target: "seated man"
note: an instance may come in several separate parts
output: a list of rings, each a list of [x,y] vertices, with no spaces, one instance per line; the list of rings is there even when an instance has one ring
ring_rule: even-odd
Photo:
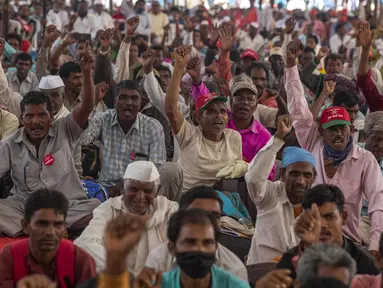
[[[146,259],[150,252],[160,245],[166,242],[167,238],[165,233],[169,216],[178,209],[178,203],[169,200],[162,196],[157,196],[160,183],[160,176],[157,169],[153,163],[148,161],[137,161],[130,164],[125,171],[124,182],[123,195],[110,199],[97,208],[93,214],[93,218],[80,237],[76,239],[74,243],[87,251],[93,256],[96,261],[97,267],[97,272],[104,270],[106,258],[105,257],[104,236],[103,232],[108,221],[124,213],[131,213],[139,215],[151,215],[144,233],[139,242],[128,256],[127,265],[128,271],[136,277],[144,267]]]
[[[13,195],[5,199],[0,199],[0,232],[9,236],[14,237],[22,233],[21,221],[23,217],[24,206],[27,198],[33,192],[43,188],[52,189],[62,192],[70,202],[67,221],[68,227],[75,230],[85,228],[92,216],[92,211],[101,203],[95,199],[88,199],[77,174],[72,154],[77,141],[87,124],[89,115],[94,108],[95,91],[92,76],[92,70],[93,60],[88,51],[84,51],[81,57],[84,76],[83,89],[89,93],[84,93],[82,101],[68,116],[53,122],[52,107],[51,99],[41,92],[32,91],[26,94],[21,103],[21,121],[24,126],[9,138],[0,143],[0,178],[10,170],[14,185],[11,191]]]
[[[217,217],[217,224],[220,229],[220,218],[222,214],[222,208],[223,204],[222,201],[215,190],[209,187],[204,186],[201,186],[190,189],[189,191],[182,195],[180,202],[180,208],[197,208],[211,213]],[[215,264],[219,267],[248,282],[247,269],[237,256],[224,246],[218,243],[216,254],[216,260]],[[145,267],[152,268],[150,269],[145,269],[142,273],[152,273],[148,270],[154,269],[156,271],[168,272],[175,267],[175,259],[169,252],[168,242],[159,246],[150,253],[146,261]]]
[[[310,283],[311,279],[317,276],[324,277],[329,277],[337,279],[349,287],[356,272],[356,265],[355,261],[347,251],[335,244],[318,243],[307,248],[299,259],[297,269],[297,279],[296,283],[299,287],[308,285]]]
[[[242,288],[249,287],[249,284],[220,268],[215,264],[219,233],[219,227],[214,216],[200,209],[189,209],[185,210],[181,210],[172,215],[169,221],[168,232],[168,238],[169,240],[168,247],[171,254],[175,258],[178,267],[170,271],[163,274],[161,288],[167,288],[171,287],[178,288],[182,287],[187,288],[192,288],[200,286],[204,283],[203,287],[220,288],[226,288],[233,287]]]
[[[181,152],[179,162],[184,174],[183,192],[199,185],[213,186],[217,180],[217,174],[221,169],[234,162],[242,159],[242,146],[240,134],[236,131],[225,128],[228,122],[228,118],[227,109],[225,104],[227,97],[217,97],[215,93],[201,96],[196,104],[196,116],[201,126],[197,127],[186,121],[183,114],[178,110],[178,93],[182,75],[189,61],[190,55],[190,47],[182,46],[176,49],[175,54],[176,62],[173,75],[169,85],[165,101],[165,110],[172,127],[173,132],[180,146]]]
[[[273,182],[266,180],[273,166],[277,153],[283,146],[285,137],[291,132],[292,126],[289,114],[278,118],[277,130],[275,134],[249,165],[248,171],[245,176],[249,194],[258,211],[255,232],[253,236],[252,245],[250,249],[247,263],[248,265],[266,262],[270,262],[277,258],[281,257],[285,252],[298,244],[299,240],[296,236],[293,230],[293,225],[296,219],[303,211],[301,203],[307,189],[310,189],[315,180],[316,173],[315,168],[316,161],[312,154],[305,150],[298,147],[286,147],[283,152],[282,161],[281,181]]]
[[[139,112],[141,105],[142,92],[137,82],[130,80],[124,80],[118,84],[115,102],[115,108],[99,114],[96,114],[90,122],[89,128],[83,134],[80,141],[81,145],[88,145],[97,139],[101,139],[102,159],[102,166],[100,176],[98,180],[102,185],[108,187],[121,186],[123,176],[126,169],[129,164],[139,160],[152,161],[159,169],[162,176],[160,195],[168,196],[172,199],[177,199],[182,181],[182,177],[175,164],[165,163],[166,159],[166,152],[163,127],[158,121]]]
[[[354,260],[347,251],[334,244],[328,244],[318,243],[307,248],[298,262],[297,267],[297,279],[294,284],[294,287],[334,287],[339,288],[344,286],[349,288],[352,280],[352,279],[356,272],[356,265]],[[293,283],[293,279],[290,277],[291,271],[287,269],[276,269],[263,276],[256,284],[256,288],[267,288],[272,282],[277,287],[290,287]],[[315,286],[317,276],[328,279],[336,279],[341,284],[336,286]]]
[[[44,274],[53,281],[58,282],[61,287],[74,287],[84,281],[96,275],[95,262],[91,256],[80,248],[72,244],[70,241],[63,239],[66,231],[66,219],[68,211],[69,203],[64,194],[53,190],[42,189],[31,193],[26,202],[24,209],[24,216],[22,222],[23,228],[29,236],[29,238],[18,241],[4,248],[0,254],[0,287],[5,288],[11,288],[16,287],[17,282],[24,277],[33,274]]]
[[[301,255],[305,250],[309,246],[316,243],[333,243],[346,250],[356,262],[358,274],[371,274],[376,275],[380,271],[375,267],[374,260],[370,255],[355,244],[348,238],[342,235],[342,226],[346,223],[348,215],[345,209],[345,199],[341,190],[335,186],[322,184],[312,188],[305,193],[302,204],[305,211],[298,220],[295,226],[295,231],[297,235],[301,240],[300,244],[285,253],[280,261],[277,265],[277,268],[291,270],[291,276],[294,280],[296,276],[295,268]]]
[[[314,184],[328,184],[335,185],[344,191],[346,204],[345,209],[350,214],[350,219],[343,228],[345,234],[357,243],[361,243],[358,228],[363,201],[366,197],[370,204],[368,211],[372,224],[369,249],[374,255],[378,255],[378,247],[380,234],[383,230],[383,188],[383,179],[381,175],[381,170],[374,156],[369,152],[354,144],[351,136],[353,131],[350,121],[350,115],[344,107],[329,107],[323,111],[320,121],[320,125],[314,120],[305,99],[302,85],[296,65],[296,60],[300,43],[290,42],[288,46],[287,56],[286,83],[287,99],[290,114],[297,120],[293,122],[297,138],[302,148],[311,152],[317,161],[316,170],[318,174]]]

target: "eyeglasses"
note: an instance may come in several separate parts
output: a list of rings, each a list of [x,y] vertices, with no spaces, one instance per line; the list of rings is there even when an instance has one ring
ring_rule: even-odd
[[[234,96],[233,98],[233,102],[236,103],[247,103],[252,104],[256,103],[257,99],[257,97],[255,96]]]

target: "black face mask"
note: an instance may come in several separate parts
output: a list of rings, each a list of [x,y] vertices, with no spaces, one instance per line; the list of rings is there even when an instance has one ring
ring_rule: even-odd
[[[212,266],[215,262],[215,253],[205,253],[197,251],[198,252],[192,252],[176,253],[176,261],[180,268],[185,274],[194,279],[202,278],[206,276],[210,271]]]

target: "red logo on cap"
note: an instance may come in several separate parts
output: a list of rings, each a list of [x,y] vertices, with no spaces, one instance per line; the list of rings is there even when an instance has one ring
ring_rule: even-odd
[[[54,161],[54,157],[51,155],[49,154],[45,156],[43,160],[44,164],[44,165],[49,166],[53,165]]]
[[[130,159],[134,161],[136,158],[136,154],[133,152],[131,152],[130,155]]]

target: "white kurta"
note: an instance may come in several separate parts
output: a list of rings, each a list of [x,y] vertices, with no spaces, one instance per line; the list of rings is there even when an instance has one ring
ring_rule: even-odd
[[[178,203],[169,200],[165,197],[158,195],[152,208],[153,217],[147,223],[147,227],[140,240],[133,250],[129,253],[127,261],[127,270],[135,276],[139,274],[144,267],[146,259],[150,252],[160,245],[167,241],[167,227],[168,221],[171,215],[178,210]],[[75,240],[73,243],[82,248],[90,254],[96,260],[96,269],[98,273],[105,270],[106,259],[104,243],[104,233],[106,225],[108,221],[115,218],[124,213],[128,213],[125,205],[122,200],[123,195],[118,197],[112,198],[102,204],[93,211],[93,218],[80,237]]]

